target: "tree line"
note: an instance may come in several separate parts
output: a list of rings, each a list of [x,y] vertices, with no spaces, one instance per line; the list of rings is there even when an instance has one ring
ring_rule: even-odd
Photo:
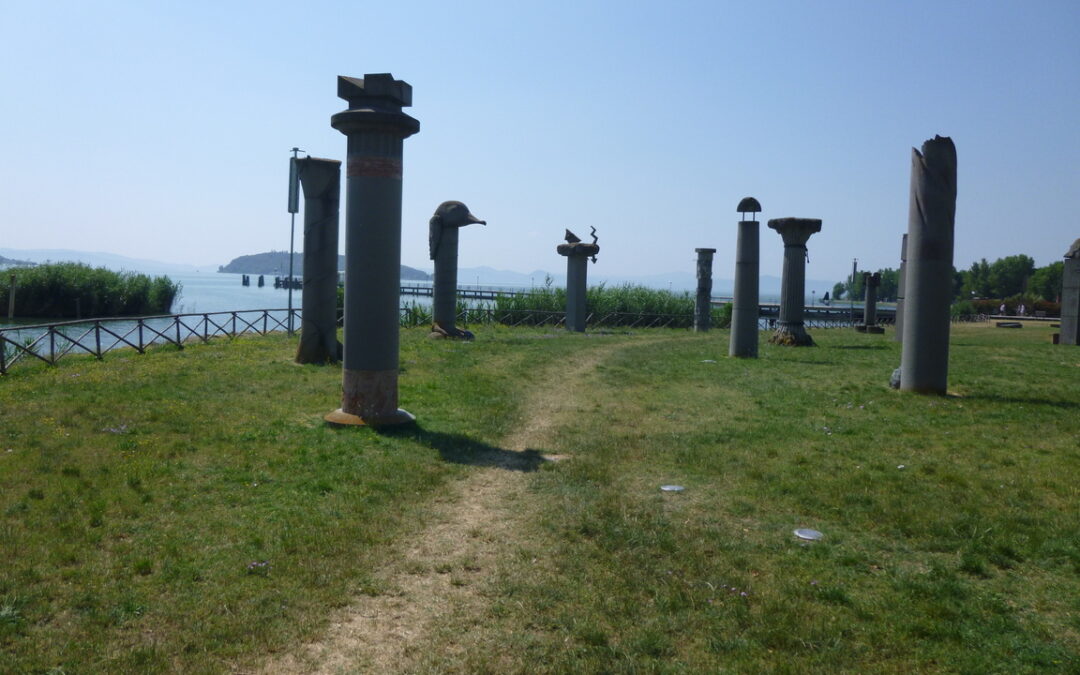
[[[972,264],[968,269],[960,270],[953,268],[952,295],[954,302],[987,300],[1002,301],[1006,300],[1027,301],[1029,306],[1035,306],[1036,302],[1058,303],[1062,287],[1063,261],[1058,261],[1037,269],[1032,258],[1022,253],[998,259],[991,263],[984,258]],[[832,299],[837,300],[848,298],[863,299],[865,292],[863,270],[859,270],[853,278],[835,284],[832,290]],[[878,289],[878,299],[884,301],[894,301],[898,298],[899,282],[899,272],[895,268],[877,269],[881,276],[881,284]]]

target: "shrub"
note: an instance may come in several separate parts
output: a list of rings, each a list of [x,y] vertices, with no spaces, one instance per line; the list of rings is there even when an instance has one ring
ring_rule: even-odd
[[[57,318],[131,316],[169,312],[182,286],[163,276],[155,277],[127,272],[116,272],[79,263],[51,263],[25,268],[19,268],[6,271],[17,276],[15,296],[15,310],[18,317],[41,318]],[[0,287],[0,306],[7,307],[10,285],[4,282]]]

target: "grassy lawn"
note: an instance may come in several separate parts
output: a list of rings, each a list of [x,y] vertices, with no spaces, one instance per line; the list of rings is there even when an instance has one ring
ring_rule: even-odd
[[[480,470],[505,437],[528,419],[527,396],[538,372],[552,372],[568,355],[604,346],[603,357],[584,379],[585,396],[559,414],[554,440],[540,450],[571,457],[533,472],[522,504],[532,526],[505,543],[506,558],[485,582],[482,616],[454,616],[431,641],[423,667],[434,672],[1077,672],[1080,660],[1080,349],[1051,346],[1047,326],[1005,331],[981,325],[954,327],[948,398],[902,394],[887,388],[900,348],[887,337],[836,330],[813,331],[818,348],[761,347],[760,360],[727,359],[727,330],[704,335],[664,330],[586,336],[480,327],[475,344],[429,341],[425,329],[403,331],[401,399],[420,424],[402,433],[327,428],[320,417],[339,405],[340,370],[292,364],[296,341],[279,336],[62,362],[59,367],[27,366],[0,380],[0,672],[216,672],[252,667],[264,656],[315,638],[354,595],[388,592],[375,574],[395,546],[424,525],[427,506],[452,483]],[[824,540],[804,545],[791,535],[798,526],[821,530]],[[661,484],[684,485],[682,493],[660,493]]]

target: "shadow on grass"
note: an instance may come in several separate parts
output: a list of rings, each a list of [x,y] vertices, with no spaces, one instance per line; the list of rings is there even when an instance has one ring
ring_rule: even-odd
[[[887,345],[882,344],[878,345],[840,345],[829,347],[829,349],[852,350],[885,350],[891,348]]]
[[[471,466],[495,467],[513,471],[532,472],[548,461],[538,450],[530,449],[520,452],[504,449],[458,434],[449,434],[426,429],[414,423],[409,425],[379,429],[378,433],[385,436],[410,439],[437,451],[444,461]]]

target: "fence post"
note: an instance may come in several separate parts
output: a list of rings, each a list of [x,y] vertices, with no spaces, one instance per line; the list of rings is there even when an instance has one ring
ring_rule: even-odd
[[[96,357],[100,360],[104,357],[101,349],[100,330],[100,321],[95,321],[95,339]]]
[[[143,337],[143,322],[142,318],[138,318],[138,352],[141,354],[146,353],[144,352]]]
[[[203,335],[204,343],[208,343],[208,314],[204,312],[203,319],[203,329],[204,327]]]
[[[181,324],[179,315],[173,315],[175,323],[176,335],[177,347],[182,350],[183,346],[181,338]]]
[[[49,336],[49,360],[52,365],[55,365],[56,361],[55,356],[55,326],[49,326],[48,330]]]
[[[0,337],[0,375],[6,375],[6,338]]]

